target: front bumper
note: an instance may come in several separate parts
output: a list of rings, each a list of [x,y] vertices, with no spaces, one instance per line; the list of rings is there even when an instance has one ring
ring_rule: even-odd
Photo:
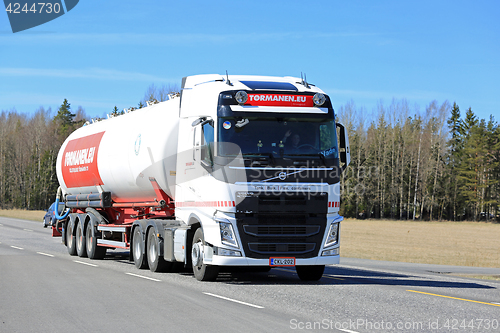
[[[211,262],[207,260],[205,262],[208,264],[223,266],[269,266],[269,259],[259,259],[243,257],[233,257],[213,255]],[[309,265],[330,265],[339,264],[340,258],[339,254],[334,256],[323,256],[311,258],[296,258],[296,266]]]

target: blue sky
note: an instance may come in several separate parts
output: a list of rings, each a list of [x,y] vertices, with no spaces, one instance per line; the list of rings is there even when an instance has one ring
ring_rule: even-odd
[[[120,109],[137,106],[149,85],[180,85],[182,77],[197,74],[217,73],[294,76],[306,73],[307,79],[328,93],[337,109],[351,100],[371,113],[380,101],[388,105],[393,98],[407,100],[423,109],[433,100],[457,102],[463,115],[469,106],[481,118],[489,119],[491,113],[499,120],[500,84],[500,1],[314,1],[253,1],[81,0],[73,10],[50,22],[22,32],[12,33],[6,12],[0,13],[0,110],[31,114],[41,107],[55,111],[66,97],[75,111],[81,105],[89,116],[102,116],[116,106]]]

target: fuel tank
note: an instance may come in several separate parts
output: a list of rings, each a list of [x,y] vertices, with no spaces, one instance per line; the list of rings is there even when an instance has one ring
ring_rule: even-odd
[[[65,140],[58,154],[56,169],[59,182],[65,195],[88,194],[109,191],[114,202],[137,202],[152,201],[157,197],[153,187],[152,180],[157,182],[161,189],[171,198],[175,200],[175,190],[178,130],[179,120],[179,105],[180,97],[169,100],[108,119],[88,124],[76,130]]]

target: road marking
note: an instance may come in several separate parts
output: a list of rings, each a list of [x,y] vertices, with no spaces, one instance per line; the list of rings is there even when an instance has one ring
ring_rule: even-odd
[[[16,249],[23,250],[25,249],[20,247],[14,246],[10,246],[10,247]]]
[[[94,267],[98,267],[98,265],[88,263],[80,261],[74,260],[75,263],[78,263]]]
[[[349,333],[359,333],[359,332],[346,329],[343,329],[337,328],[338,330]]]
[[[417,293],[434,296],[440,297],[453,299],[460,300],[464,301],[477,303],[495,306],[500,306],[500,304],[484,302],[467,299],[460,298],[442,295],[430,293],[423,292],[411,290],[407,290],[407,291]]]
[[[161,280],[156,279],[144,276],[131,273],[127,273],[125,274],[129,275],[145,279],[157,282],[161,282]]]
[[[28,229],[24,229],[22,230],[32,232],[34,230]]]
[[[37,252],[37,254],[44,255],[45,256],[54,257],[54,255],[41,252]]]
[[[248,303],[237,300],[236,300],[222,296],[210,293],[204,292],[203,292],[204,294],[222,299],[233,302],[249,306],[261,309],[265,308],[264,307]]]

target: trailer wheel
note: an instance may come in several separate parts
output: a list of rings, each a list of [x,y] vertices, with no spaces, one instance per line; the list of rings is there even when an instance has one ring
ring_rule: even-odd
[[[79,219],[77,224],[76,227],[76,247],[77,253],[79,257],[87,257],[86,244],[86,238],[84,233],[84,229],[82,224],[84,223],[83,221]]]
[[[193,238],[191,254],[192,266],[194,275],[198,281],[215,281],[218,275],[219,267],[214,265],[208,265],[203,262],[203,245],[205,245],[203,233],[202,229],[198,228],[194,234]]]
[[[316,281],[320,280],[323,275],[325,267],[325,265],[317,265],[313,266],[296,266],[296,270],[297,274],[302,281]]]
[[[86,246],[87,254],[90,259],[103,259],[105,256],[106,252],[106,248],[104,247],[98,246],[97,243],[96,231],[94,227],[90,221],[87,223],[86,230]]]
[[[149,269],[153,272],[167,272],[171,270],[173,263],[164,260],[164,258],[159,255],[159,241],[154,228],[150,228],[148,232],[147,242],[148,246],[147,257]]]
[[[132,246],[132,250],[133,258],[135,266],[139,269],[145,269],[147,266],[147,260],[144,249],[144,244],[141,232],[139,227],[136,227],[133,232]]]
[[[72,256],[73,256],[77,255],[76,246],[75,235],[74,237],[73,232],[74,224],[73,219],[70,218],[66,224],[65,228],[66,236],[66,243],[68,251],[68,253]]]

